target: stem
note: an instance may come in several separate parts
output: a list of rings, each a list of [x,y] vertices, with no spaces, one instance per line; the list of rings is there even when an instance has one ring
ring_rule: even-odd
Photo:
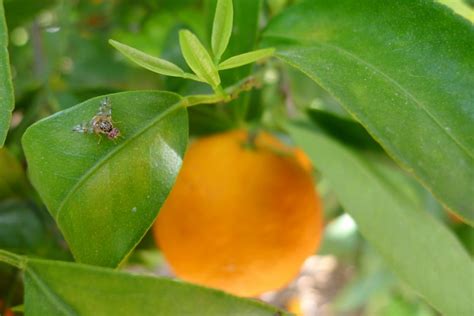
[[[248,91],[255,87],[260,87],[258,82],[252,75],[242,80],[236,84],[227,88],[224,90],[220,85],[213,88],[215,93],[207,95],[191,95],[183,98],[183,103],[186,107],[190,107],[195,105],[204,104],[213,104],[223,102],[229,102],[235,99],[243,92]]]
[[[188,96],[184,98],[186,107],[188,107],[201,104],[213,104],[221,102],[225,101],[224,100],[224,98],[219,95],[215,94],[213,95],[194,95]]]
[[[40,27],[36,19],[32,24],[31,32],[32,34],[32,42],[34,58],[34,69],[35,75],[42,79],[45,72],[44,61],[44,48],[41,33]]]
[[[3,262],[21,269],[24,267],[24,259],[23,257],[0,249],[0,262]]]
[[[286,110],[287,113],[290,118],[295,118],[298,112],[295,104],[292,92],[290,86],[290,80],[288,75],[286,71],[281,71],[282,77],[281,83],[280,84],[280,88],[282,93],[285,100]]]
[[[228,101],[230,101],[230,98],[226,91],[223,89],[221,85],[217,85],[219,86],[213,88],[217,96],[221,96],[222,99],[227,102]]]
[[[258,136],[260,132],[259,128],[253,128],[248,131],[246,142],[244,143],[244,147],[250,149],[256,149],[256,141]]]

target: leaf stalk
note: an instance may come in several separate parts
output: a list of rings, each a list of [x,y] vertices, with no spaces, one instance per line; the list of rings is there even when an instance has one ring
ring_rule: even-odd
[[[0,262],[3,262],[21,269],[24,267],[25,263],[24,257],[20,256],[4,250],[0,249]]]

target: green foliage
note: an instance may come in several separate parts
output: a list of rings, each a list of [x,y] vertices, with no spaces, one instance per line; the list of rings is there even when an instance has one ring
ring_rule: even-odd
[[[229,43],[230,38],[232,33],[233,21],[233,5],[232,0],[218,0],[213,24],[212,37],[211,44],[212,42],[212,49],[215,63],[219,62]]]
[[[375,1],[206,0],[70,1],[58,1],[3,0],[10,33],[15,28],[26,34],[26,43],[12,41],[7,55],[8,34],[1,11],[0,20],[0,144],[11,127],[5,147],[0,150],[0,248],[32,256],[70,260],[69,248],[77,263],[29,259],[0,250],[0,260],[23,270],[26,292],[24,309],[27,314],[133,315],[137,314],[282,315],[276,308],[185,283],[130,274],[96,266],[137,270],[158,268],[163,259],[150,234],[144,238],[176,180],[189,137],[240,127],[284,133],[286,125],[294,142],[302,146],[315,165],[319,190],[324,199],[327,227],[321,253],[351,266],[352,282],[345,284],[342,299],[331,297],[330,304],[336,311],[372,315],[435,315],[437,311],[419,301],[423,298],[443,314],[461,316],[473,314],[474,270],[471,257],[473,227],[449,220],[443,206],[391,160],[391,156],[452,210],[474,224],[474,127],[472,106],[474,81],[473,26],[441,5],[422,0]],[[123,134],[117,140],[72,131],[78,124],[91,122],[101,102],[107,95],[111,99],[113,123]],[[0,308],[23,304],[22,279],[0,264]],[[461,1],[440,0],[468,19],[474,16]],[[14,102],[10,64],[17,98],[14,119],[10,122]],[[106,43],[110,44],[138,67],[132,67]],[[39,197],[32,191],[25,175],[25,166]],[[146,263],[138,254],[144,251],[153,254]],[[307,112],[312,122],[298,120]],[[138,89],[153,89],[137,92],[114,92]],[[332,293],[338,284],[330,279]],[[68,244],[58,234],[59,227]],[[378,251],[370,251],[367,241]]]
[[[474,27],[441,6],[425,1],[397,1],[388,3],[372,0],[354,2],[348,0],[335,2],[321,1],[306,1],[290,9],[270,23],[265,35],[268,45],[278,45],[278,56],[284,61],[302,71],[336,97],[347,110],[358,119],[371,134],[397,162],[412,173],[451,209],[474,225],[474,125],[472,99],[472,88],[474,84],[474,55],[471,50],[474,39]]]
[[[307,112],[312,121],[314,122],[323,130],[328,134],[336,138],[343,143],[354,147],[360,150],[372,151],[374,152],[383,153],[383,150],[378,143],[374,141],[365,129],[357,122],[347,118],[344,118],[326,111],[313,109]]]
[[[71,130],[78,124],[91,120],[104,97],[94,98],[39,122],[29,128],[23,138],[23,145],[29,164],[29,172],[31,180],[65,237],[77,261],[98,265],[115,267],[129,254],[152,224],[162,204],[170,191],[180,167],[187,140],[187,114],[178,95],[165,92],[126,92],[109,96],[115,121],[123,136],[115,142],[105,139],[99,144],[99,136],[76,133]]]
[[[14,104],[13,85],[12,87],[10,68],[9,57],[7,48],[8,44],[8,35],[3,6],[3,1],[0,0],[0,148],[3,147],[10,124]]]
[[[219,70],[223,70],[235,68],[255,62],[264,58],[267,58],[273,55],[275,50],[272,48],[267,49],[262,49],[246,53],[232,57],[226,60],[219,64]]]
[[[24,310],[26,315],[156,315],[257,315],[285,315],[277,309],[256,301],[235,297],[222,292],[168,279],[134,275],[86,265],[44,260],[28,259],[16,256],[0,251],[0,259],[9,260],[25,271],[25,301]]]
[[[362,234],[383,256],[394,272],[435,307],[445,315],[469,316],[474,313],[471,293],[474,293],[474,283],[467,280],[474,280],[474,267],[470,257],[452,233],[423,210],[412,192],[406,190],[409,180],[392,168],[375,159],[370,159],[353,149],[342,144],[308,124],[293,124],[289,129],[294,139],[308,154],[313,162],[330,182],[344,208],[355,220]]]
[[[188,30],[181,30],[179,33],[179,41],[182,54],[186,62],[196,75],[186,73],[181,68],[174,64],[165,60],[148,55],[136,49],[113,40],[108,42],[128,58],[143,67],[160,74],[191,79],[208,83],[212,88],[217,96],[223,97],[223,100],[228,102],[231,98],[227,97],[221,86],[221,79],[218,71],[239,67],[249,64],[264,58],[270,57],[274,53],[274,49],[269,48],[238,55],[228,59],[221,64],[219,62],[227,47],[232,33],[233,11],[233,4],[231,0],[217,1],[211,38],[214,60],[201,42],[194,33]],[[253,11],[257,13],[255,21],[249,25],[255,29],[257,28],[258,13],[260,8],[260,0]],[[243,19],[236,19],[242,23]]]
[[[259,38],[260,20],[263,0],[247,1],[249,0],[234,0],[234,26],[228,47],[222,57],[225,59],[251,51],[256,48]],[[195,125],[198,125],[199,129],[200,134],[212,131],[228,129],[242,123],[245,119],[249,109],[250,93],[241,95],[241,97],[228,103],[223,109],[215,106],[209,107],[202,107],[191,109],[191,113],[196,114],[190,117],[191,130],[198,130]],[[253,67],[251,65],[241,67],[220,72],[223,87],[231,85],[252,74]],[[206,7],[209,12],[214,12],[217,5],[217,0],[205,0]],[[221,119],[218,120],[207,119],[207,123],[203,124],[198,124],[200,119],[209,116],[213,116]],[[208,27],[210,31],[213,26],[212,16],[208,18]]]
[[[34,211],[31,206],[26,203],[13,200],[6,200],[0,203],[0,249],[5,249],[19,253],[27,253],[34,249],[37,249],[43,238],[45,233],[44,228],[40,219]]]
[[[189,66],[202,81],[206,82],[215,89],[220,85],[221,81],[216,67],[212,59],[206,49],[195,35],[191,32],[187,30],[182,30],[179,34],[180,45],[183,56]]]
[[[109,43],[129,59],[134,62],[140,66],[156,73],[168,76],[178,77],[185,78],[193,79],[199,81],[197,77],[191,74],[186,73],[178,66],[166,60],[159,58],[151,56],[136,49],[121,43],[113,40],[109,40]]]

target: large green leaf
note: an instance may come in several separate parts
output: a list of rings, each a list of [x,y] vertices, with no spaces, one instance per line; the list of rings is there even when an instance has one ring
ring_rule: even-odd
[[[12,113],[14,106],[14,101],[13,88],[10,70],[8,50],[8,32],[6,24],[2,0],[0,0],[0,148],[2,147],[5,141],[8,130],[9,130]]]
[[[103,97],[94,98],[36,123],[27,130],[23,138],[23,145],[28,162],[30,178],[64,235],[76,259],[81,262],[105,266],[117,266],[137,244],[151,225],[174,182],[180,167],[188,136],[187,112],[181,104],[181,97],[173,93],[144,91],[113,94],[109,96],[113,111],[113,117],[123,136],[116,141],[104,139],[99,143],[99,136],[72,132],[72,128],[77,124],[91,119],[95,114]]]
[[[278,46],[278,55],[282,60],[299,69],[331,93],[361,123],[395,160],[413,174],[425,185],[448,207],[474,225],[474,94],[474,26],[453,13],[444,6],[424,0],[405,0],[391,1],[365,0],[360,1],[344,0],[336,1],[312,0],[296,5],[271,22],[265,34],[266,45]]]
[[[474,266],[473,261],[459,242],[448,229],[423,210],[410,188],[410,183],[404,175],[378,160],[368,158],[354,149],[335,140],[316,128],[308,124],[293,124],[289,128],[295,142],[305,150],[314,164],[329,181],[344,208],[355,220],[361,233],[381,254],[387,263],[396,274],[444,315],[461,316],[474,315],[474,305],[472,300],[474,291]]]
[[[24,307],[26,315],[80,315],[85,316],[118,315],[171,315],[208,315],[212,316],[225,315],[283,315],[284,313],[276,308],[254,300],[235,297],[223,292],[169,279],[129,274],[108,269],[79,264],[33,259],[26,259],[0,250],[0,259],[16,265],[24,270],[25,294],[25,303]]]

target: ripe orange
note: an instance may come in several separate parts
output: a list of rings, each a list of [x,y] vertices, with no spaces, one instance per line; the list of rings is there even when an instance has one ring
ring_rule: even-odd
[[[155,238],[176,275],[185,280],[199,284],[221,289],[241,296],[253,296],[284,286],[297,274],[304,259],[315,251],[320,241],[322,230],[321,202],[315,190],[312,177],[308,170],[308,159],[302,159],[302,152],[294,150],[267,133],[259,133],[253,147],[246,146],[248,135],[245,131],[239,130],[200,139],[193,143],[186,154],[181,172],[173,189],[160,212],[154,227]]]

